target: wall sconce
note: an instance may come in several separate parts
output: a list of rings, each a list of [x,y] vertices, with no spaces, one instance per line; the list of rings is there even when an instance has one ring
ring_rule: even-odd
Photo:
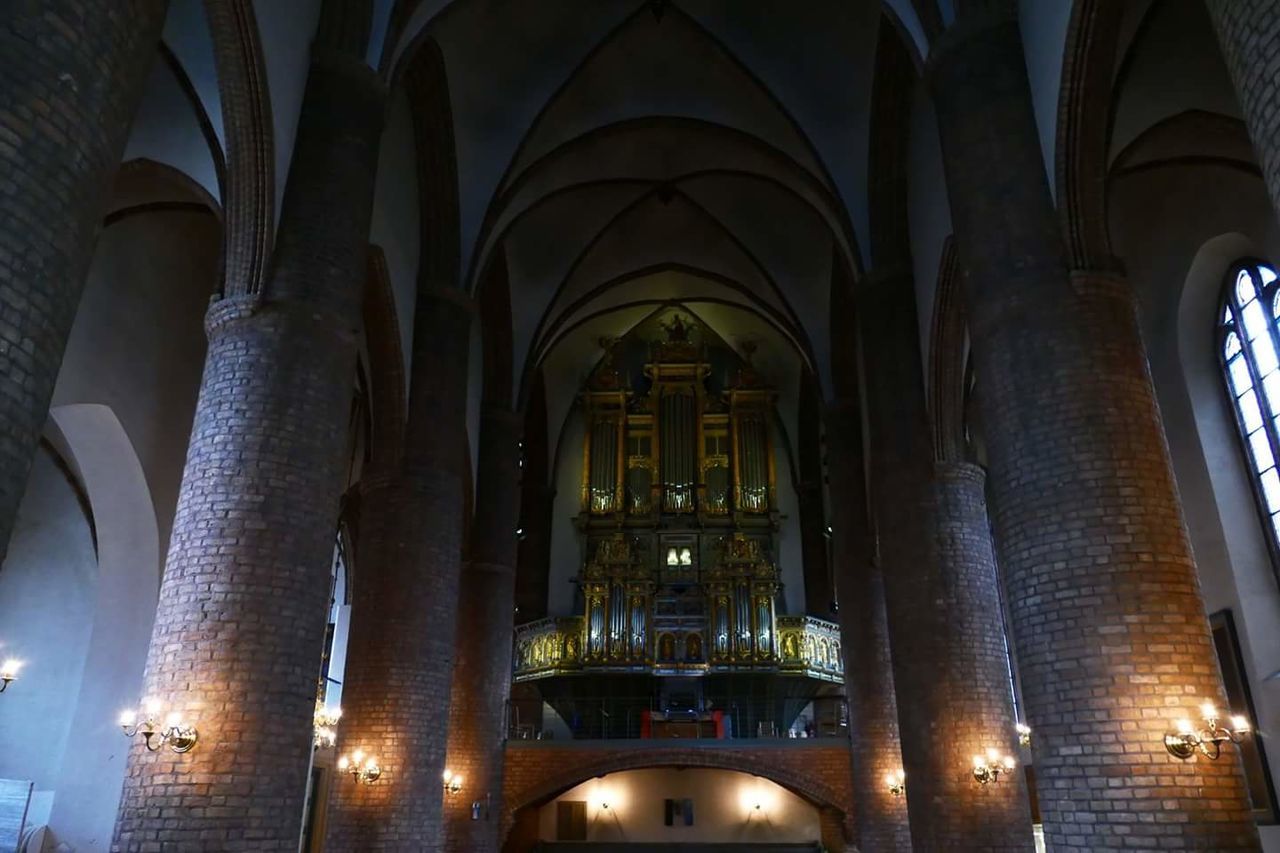
[[[1025,748],[1029,748],[1031,744],[1031,728],[1023,723],[1017,723],[1016,728],[1019,745]]]
[[[446,794],[451,796],[458,793],[461,789],[464,781],[462,776],[446,769],[443,774],[443,788]]]
[[[7,659],[0,666],[0,693],[4,692],[12,681],[16,680],[18,669],[22,666],[21,662],[14,659]]]
[[[357,784],[372,784],[380,778],[382,771],[375,758],[371,756],[366,757],[362,750],[357,750],[349,757],[344,755],[339,758],[337,764],[338,770],[349,774]]]
[[[313,720],[314,731],[313,748],[332,748],[336,743],[337,732],[336,728],[342,715],[341,707],[328,711],[321,703],[317,703]]]
[[[1001,773],[1011,772],[1017,764],[1011,756],[1001,756],[996,749],[989,748],[984,755],[976,755],[973,759],[973,775],[976,781],[984,785],[998,781]]]
[[[1237,715],[1231,717],[1231,728],[1220,727],[1216,707],[1211,703],[1204,703],[1200,709],[1205,727],[1198,732],[1189,719],[1181,719],[1175,723],[1176,731],[1165,733],[1164,744],[1169,753],[1180,760],[1189,760],[1197,751],[1214,761],[1221,755],[1221,745],[1228,741],[1239,745],[1252,731],[1247,718]]]
[[[179,754],[188,752],[196,745],[199,736],[196,728],[183,722],[181,715],[177,712],[172,712],[166,716],[162,726],[159,721],[160,704],[152,699],[145,703],[144,717],[139,721],[137,711],[123,711],[118,722],[127,738],[142,734],[146,748],[150,751],[155,752],[166,746],[173,752]]]
[[[905,772],[900,769],[886,774],[886,784],[891,795],[895,797],[901,797],[905,792]]]

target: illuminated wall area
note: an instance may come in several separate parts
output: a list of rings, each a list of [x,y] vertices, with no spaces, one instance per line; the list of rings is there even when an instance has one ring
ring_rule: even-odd
[[[588,780],[543,806],[539,812],[539,838],[543,841],[583,840],[606,843],[711,843],[815,843],[821,836],[818,808],[774,782],[742,772],[714,769],[657,768],[619,772]],[[574,812],[585,813],[585,838],[565,838],[574,833]]]

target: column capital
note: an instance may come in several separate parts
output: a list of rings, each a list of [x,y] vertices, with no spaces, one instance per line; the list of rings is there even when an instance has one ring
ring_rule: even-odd
[[[985,486],[987,474],[984,468],[976,464],[959,461],[936,461],[934,465],[935,476],[940,483],[970,483],[975,484],[980,488]]]

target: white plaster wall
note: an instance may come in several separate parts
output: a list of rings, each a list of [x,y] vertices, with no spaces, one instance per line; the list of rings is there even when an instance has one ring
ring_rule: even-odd
[[[118,709],[136,706],[156,607],[160,562],[159,538],[147,483],[136,453],[115,414],[105,405],[84,404],[58,407],[50,414],[72,452],[92,509],[98,540],[98,575],[91,619],[92,631],[81,681],[70,707],[74,708],[71,729],[75,734],[75,744],[64,751],[59,766],[49,823],[56,840],[82,853],[109,849],[130,742],[125,740],[115,722]]]
[[[310,50],[319,18],[320,0],[252,0],[264,55],[272,116],[276,194],[275,215],[278,224],[296,132],[310,61]]]
[[[1163,0],[1152,11],[1145,28],[1141,30],[1118,80],[1110,153],[1113,158],[1143,132],[1163,120],[1188,110],[1201,110],[1236,117],[1241,115],[1229,75],[1214,38],[1212,24],[1201,0]]]
[[[780,516],[777,539],[778,555],[778,565],[783,585],[782,611],[788,614],[803,615],[805,611],[804,572],[799,502],[791,475],[791,462],[783,445],[784,436],[775,436],[774,442],[777,502]]]
[[[575,408],[568,415],[559,434],[558,447],[553,458],[555,495],[551,520],[552,530],[550,557],[548,600],[548,615],[569,615],[573,613],[575,586],[568,581],[578,573],[583,557],[579,536],[572,521],[580,509],[582,466],[582,443],[584,439],[584,422],[580,408]]]
[[[169,165],[191,177],[205,189],[212,198],[221,200],[213,158],[189,98],[180,86],[169,64],[158,58],[152,66],[143,101],[134,118],[123,161],[144,158]]]
[[[1039,133],[1046,174],[1052,192],[1056,192],[1055,167],[1058,108],[1064,52],[1073,3],[1068,0],[1019,0],[1019,21],[1034,111]]]
[[[952,230],[949,205],[936,117],[925,86],[918,85],[913,97],[913,108],[908,146],[908,219],[922,358],[922,363],[928,364],[933,305],[944,242]]]
[[[211,33],[208,28],[204,7],[204,0],[171,0],[163,29],[162,40],[178,60],[199,98],[221,144],[225,147],[225,135]]]
[[[727,770],[662,768],[627,771],[595,778],[576,786],[539,810],[539,839],[555,841],[557,801],[587,801],[588,841],[602,842],[693,843],[812,843],[821,839],[820,820],[817,808],[774,782],[745,773]],[[664,799],[693,799],[694,826],[685,826],[679,818],[676,826],[664,826]]]
[[[167,546],[206,351],[203,317],[216,284],[219,225],[211,214],[198,212],[162,211],[129,216],[106,228],[100,237],[54,393],[54,406],[82,403],[102,403],[116,413],[140,459],[154,501],[162,552]]]
[[[391,284],[406,364],[404,374],[407,389],[410,378],[409,356],[412,351],[414,310],[415,306],[421,234],[417,176],[411,111],[404,90],[398,89],[393,95],[388,106],[387,123],[382,136],[369,241],[383,250]]]
[[[20,677],[6,691],[0,704],[0,778],[31,780],[43,805],[33,817],[47,811],[48,793],[56,787],[59,767],[66,745],[90,637],[97,580],[97,562],[89,524],[73,490],[49,451],[42,448],[37,454],[19,512],[7,556],[0,570],[0,653],[24,662]]]

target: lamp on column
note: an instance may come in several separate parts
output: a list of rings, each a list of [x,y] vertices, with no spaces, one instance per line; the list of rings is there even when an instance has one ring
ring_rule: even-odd
[[[7,659],[0,666],[0,693],[4,692],[12,681],[16,680],[18,670],[22,665],[20,661],[13,659]]]
[[[443,775],[443,788],[446,794],[451,796],[458,793],[462,789],[463,781],[463,777],[459,774],[455,773],[448,769],[445,769]]]
[[[984,755],[976,755],[973,759],[973,775],[976,781],[984,785],[998,781],[1001,773],[1007,773],[1012,771],[1016,765],[1014,758],[1007,755],[1001,756],[998,750],[989,747]]]
[[[366,756],[362,750],[357,750],[349,756],[344,755],[339,758],[337,764],[338,771],[348,773],[357,784],[373,784],[381,777],[382,771],[375,758],[371,756]]]
[[[155,752],[167,746],[172,752],[180,754],[188,752],[196,745],[199,736],[196,728],[186,723],[179,712],[171,712],[160,722],[161,704],[156,700],[147,700],[144,704],[144,711],[141,721],[137,712],[130,710],[125,711],[120,715],[119,723],[126,737],[133,737],[139,734],[143,735],[145,747],[150,751]]]
[[[1189,719],[1180,719],[1175,723],[1176,731],[1165,733],[1164,744],[1169,753],[1180,760],[1189,760],[1197,751],[1214,761],[1220,756],[1222,743],[1229,742],[1239,744],[1251,733],[1251,727],[1247,719],[1239,715],[1231,716],[1231,728],[1221,727],[1216,707],[1211,703],[1204,703],[1200,709],[1204,727],[1198,730]]]
[[[314,713],[313,726],[314,730],[313,747],[317,749],[325,747],[332,748],[336,742],[337,733],[336,728],[343,712],[340,707],[330,710],[325,708],[323,703],[318,702]]]
[[[886,783],[890,794],[895,797],[901,797],[905,792],[905,772],[900,769],[886,774]]]

